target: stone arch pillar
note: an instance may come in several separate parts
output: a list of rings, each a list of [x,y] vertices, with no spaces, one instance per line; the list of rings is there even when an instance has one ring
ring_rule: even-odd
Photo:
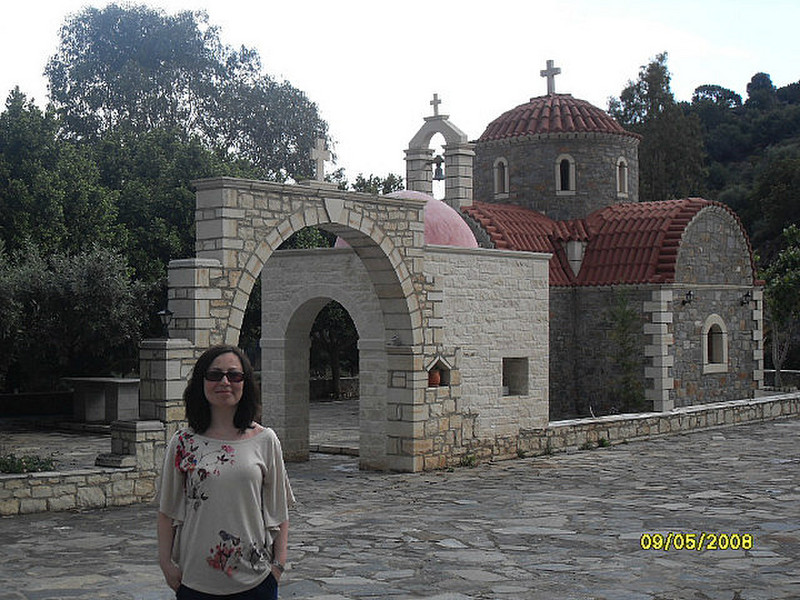
[[[444,147],[445,169],[445,202],[457,210],[464,206],[471,206],[473,202],[473,168],[475,153],[472,144],[464,143],[460,144],[449,144]]]
[[[425,123],[410,141],[406,154],[406,177],[407,189],[432,194],[431,162],[433,155],[430,145],[431,139],[438,133],[442,134],[446,142],[444,147],[445,195],[444,201],[457,210],[461,207],[472,205],[473,167],[475,154],[474,145],[469,142],[466,134],[449,121],[449,115],[435,115],[424,119]]]
[[[431,167],[433,156],[433,151],[429,148],[410,148],[405,151],[406,155],[406,182],[407,189],[432,195],[432,176]]]

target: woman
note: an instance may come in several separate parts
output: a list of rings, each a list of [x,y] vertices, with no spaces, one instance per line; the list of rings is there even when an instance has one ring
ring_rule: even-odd
[[[258,406],[258,392],[251,365],[242,351],[232,346],[214,346],[198,359],[184,394],[189,429],[177,431],[168,445],[161,482],[158,521],[159,563],[169,586],[176,591],[177,600],[208,600],[222,596],[240,600],[274,599],[287,557],[288,510],[294,499],[283,461],[280,443],[274,431],[253,422]]]

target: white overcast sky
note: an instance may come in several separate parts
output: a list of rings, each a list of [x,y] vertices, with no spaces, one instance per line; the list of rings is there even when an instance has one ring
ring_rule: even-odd
[[[796,0],[563,0],[559,2],[532,0],[477,1],[463,0],[196,0],[152,0],[143,3],[171,12],[205,9],[228,45],[254,47],[260,52],[265,72],[306,92],[330,127],[338,166],[344,167],[351,182],[357,174],[405,174],[404,149],[432,110],[429,104],[434,92],[443,100],[439,111],[475,140],[488,123],[503,112],[546,92],[545,82],[538,73],[551,58],[563,72],[556,80],[556,92],[570,93],[605,109],[609,96],[616,96],[658,52],[668,51],[673,90],[678,100],[689,100],[696,86],[713,82],[745,95],[747,83],[757,71],[767,72],[778,87],[800,80],[800,3]],[[58,31],[66,16],[86,6],[105,7],[106,0],[1,0],[0,7],[0,92],[4,100],[16,84],[42,107],[46,101],[45,64],[58,46]]]

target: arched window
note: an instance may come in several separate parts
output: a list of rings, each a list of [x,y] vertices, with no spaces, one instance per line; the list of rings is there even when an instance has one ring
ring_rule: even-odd
[[[617,192],[617,196],[620,197],[627,198],[628,194],[628,163],[624,157],[620,157],[617,161],[616,170]]]
[[[556,160],[555,169],[556,191],[557,195],[574,195],[576,190],[575,161],[570,155],[562,154]]]
[[[507,196],[509,188],[509,181],[507,160],[504,158],[498,158],[494,164],[494,190],[495,196]]]
[[[707,318],[703,327],[702,332],[703,373],[720,373],[728,371],[728,336],[727,329],[724,322],[719,315],[713,314]]]

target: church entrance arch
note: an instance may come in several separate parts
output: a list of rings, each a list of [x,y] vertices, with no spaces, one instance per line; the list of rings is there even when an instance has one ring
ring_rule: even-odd
[[[185,338],[194,343],[195,355],[214,343],[237,344],[247,302],[259,274],[264,270],[263,287],[269,298],[280,297],[285,312],[271,316],[265,301],[262,317],[262,366],[264,413],[281,437],[288,458],[307,459],[307,409],[302,408],[309,398],[298,386],[309,386],[305,375],[299,383],[291,379],[308,370],[308,330],[320,308],[332,298],[347,308],[359,331],[361,391],[365,400],[361,415],[361,465],[365,468],[405,471],[419,470],[423,462],[417,451],[419,435],[412,406],[424,402],[425,375],[422,369],[423,317],[420,305],[426,294],[420,249],[424,246],[424,200],[394,199],[339,191],[321,185],[285,185],[228,178],[197,181],[196,258],[170,262],[169,301],[173,315],[172,336]],[[320,256],[293,271],[282,271],[279,280],[271,267],[282,262],[276,249],[296,231],[315,225],[342,237],[350,246],[349,250],[329,250],[343,264],[359,264],[362,290],[356,295],[335,279],[355,270],[342,266],[330,268],[328,282],[309,276]]]
[[[262,272],[262,378],[266,421],[278,424],[286,432],[285,453],[289,460],[308,460],[310,433],[309,400],[309,334],[314,321],[322,308],[333,299],[349,313],[358,333],[359,377],[359,455],[362,468],[384,468],[387,452],[387,333],[380,303],[366,268],[351,249],[280,250],[270,258]]]

